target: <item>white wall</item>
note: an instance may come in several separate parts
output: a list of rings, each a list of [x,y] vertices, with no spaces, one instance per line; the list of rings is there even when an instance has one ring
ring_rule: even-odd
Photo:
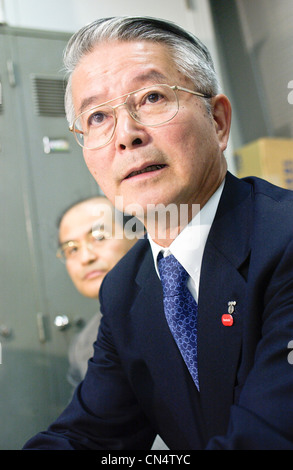
[[[188,3],[184,0],[81,0],[2,0],[8,24],[15,26],[19,26],[31,28],[56,30],[71,32],[98,17],[122,15],[146,15],[160,17],[172,20],[186,27],[186,6],[193,3]],[[200,3],[206,3],[206,0],[200,0]]]
[[[11,26],[38,29],[44,29],[56,31],[73,32],[88,23],[99,17],[122,15],[134,15],[153,16],[174,21],[195,34],[211,48],[211,52],[216,56],[216,51],[214,43],[214,34],[208,0],[86,0],[0,0],[0,22],[2,17]]]
[[[200,38],[210,50],[214,60],[217,71],[221,75],[215,38],[208,0],[83,0],[0,0],[0,21],[5,22],[11,26],[56,31],[73,32],[88,23],[99,17],[122,15],[129,15],[152,16],[166,19],[176,22]],[[234,167],[232,156],[232,136],[231,142],[226,154],[229,168],[233,173]],[[222,82],[224,92],[226,85]]]

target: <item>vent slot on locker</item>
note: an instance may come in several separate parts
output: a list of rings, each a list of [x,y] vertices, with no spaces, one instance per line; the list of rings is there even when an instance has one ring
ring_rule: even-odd
[[[66,84],[62,78],[52,77],[38,76],[35,75],[31,76],[32,82],[33,95],[35,111],[37,115],[42,116],[58,116],[65,117],[64,99]]]

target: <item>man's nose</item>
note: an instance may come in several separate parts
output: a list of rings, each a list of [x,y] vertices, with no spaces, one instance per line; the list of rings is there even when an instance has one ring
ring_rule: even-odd
[[[81,246],[80,255],[80,259],[82,264],[87,264],[91,262],[96,260],[98,258],[98,254],[96,249],[95,251],[92,246],[89,244],[85,243]]]
[[[144,144],[148,141],[148,136],[144,126],[133,119],[130,115],[125,105],[119,109],[120,110],[116,109],[116,118],[117,120],[115,132],[115,137],[114,135],[116,149],[120,151],[123,150],[136,147]]]

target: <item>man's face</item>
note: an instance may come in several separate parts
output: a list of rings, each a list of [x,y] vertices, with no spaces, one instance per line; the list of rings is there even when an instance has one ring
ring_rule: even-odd
[[[209,115],[203,102],[196,96],[179,91],[178,95],[180,103],[179,112],[172,121],[158,127],[147,127],[134,121],[129,115],[125,107],[117,109],[117,125],[113,141],[98,150],[84,150],[84,158],[90,171],[108,198],[115,204],[115,196],[122,196],[124,208],[133,203],[139,204],[146,210],[148,204],[186,204],[204,204],[219,185],[226,173],[226,163],[222,154],[226,147],[229,130],[229,102],[222,94],[213,99],[215,112],[213,116]],[[73,100],[77,116],[85,104],[87,109],[145,86],[163,83],[194,89],[192,82],[182,75],[177,69],[166,46],[149,42],[113,42],[98,45],[93,51],[83,57],[73,73],[72,82]],[[133,173],[148,167],[153,167],[152,171],[140,173]]]
[[[79,248],[66,261],[66,267],[69,275],[77,290],[83,295],[90,298],[98,298],[100,287],[104,277],[127,252],[134,243],[134,241],[115,237],[107,238],[107,236],[111,235],[110,230],[115,228],[112,216],[112,210],[105,199],[97,199],[83,202],[75,206],[66,213],[62,219],[59,230],[59,241],[61,245],[67,242],[76,242]],[[101,227],[100,235],[92,244],[90,238],[92,231],[92,227]]]

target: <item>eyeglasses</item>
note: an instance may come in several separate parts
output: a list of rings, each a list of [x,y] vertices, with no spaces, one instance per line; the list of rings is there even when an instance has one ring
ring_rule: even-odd
[[[94,253],[96,248],[100,246],[102,241],[110,238],[110,233],[100,230],[95,229],[87,234],[82,242],[74,241],[68,241],[60,245],[57,251],[56,256],[60,261],[65,262],[69,260],[78,259],[81,254],[82,246],[85,245],[90,252]]]
[[[172,86],[165,84],[159,84],[140,89],[111,100],[85,111],[76,117],[70,129],[74,134],[77,142],[80,146],[86,149],[92,150],[100,148],[108,144],[113,137],[117,122],[116,110],[120,107],[125,105],[130,116],[137,122],[145,126],[154,127],[164,124],[172,120],[178,112],[179,108],[179,100],[177,94],[178,91],[186,92],[204,98],[211,98],[212,95],[205,94],[187,89],[176,85]],[[124,103],[113,106],[109,103],[125,97]]]

